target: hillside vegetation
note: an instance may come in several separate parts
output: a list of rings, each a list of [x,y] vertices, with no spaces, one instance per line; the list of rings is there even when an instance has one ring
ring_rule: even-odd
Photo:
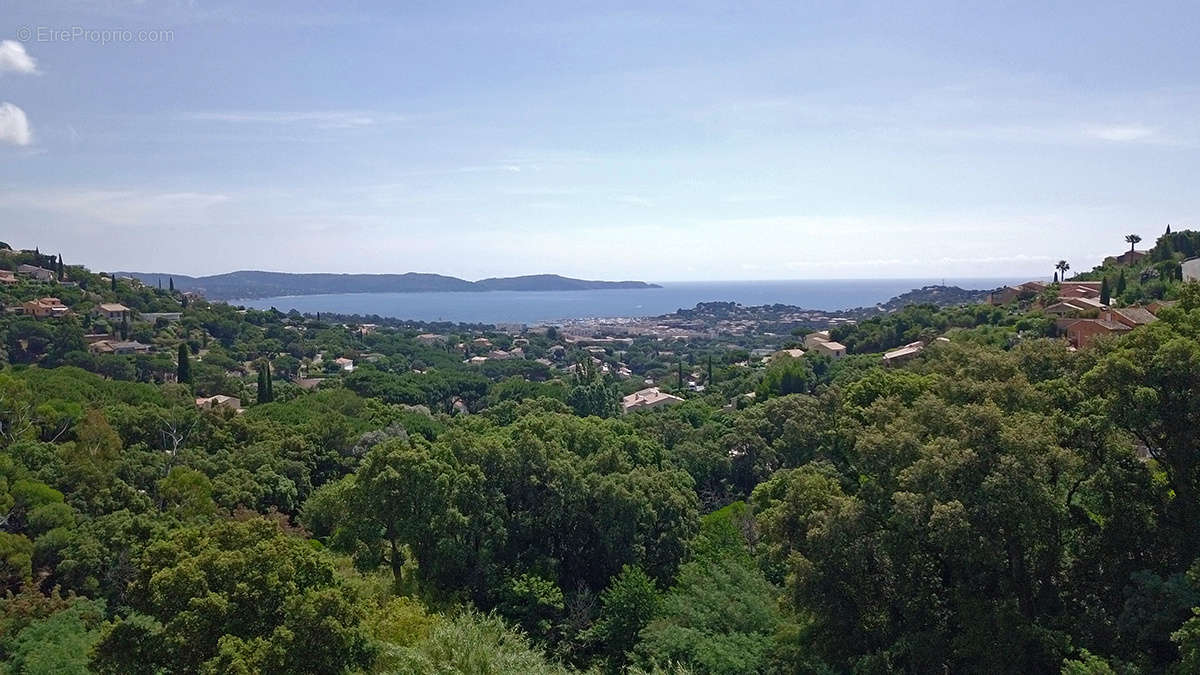
[[[596,339],[545,331],[505,333],[492,327],[324,317],[245,310],[129,279],[100,275],[38,252],[0,252],[0,268],[32,263],[56,272],[49,282],[22,276],[0,288],[5,308],[53,295],[69,310],[49,317],[4,313],[0,399],[0,659],[12,673],[833,673],[950,672],[1179,673],[1200,671],[1200,284],[1163,279],[1162,296],[1177,300],[1151,323],[1080,349],[1069,348],[1040,310],[1013,306],[911,307],[834,332],[853,354],[842,358],[749,354],[758,336]],[[621,397],[653,384],[679,401],[622,415]],[[928,342],[912,359],[886,367],[880,352],[922,337]],[[1122,269],[1152,295],[1140,272],[1173,258]]]

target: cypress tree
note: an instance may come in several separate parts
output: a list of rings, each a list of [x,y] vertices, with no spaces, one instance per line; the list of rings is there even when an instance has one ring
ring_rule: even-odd
[[[61,255],[60,253],[57,258],[57,276],[59,281],[64,280],[64,267]]]
[[[111,273],[111,289],[114,293],[118,291],[117,283],[117,279],[115,273]]]
[[[1120,273],[1116,283],[1116,287],[1115,291],[1118,296],[1122,296],[1126,290],[1127,282],[1126,277],[1126,273],[1123,268]]]
[[[268,403],[273,401],[273,386],[269,362],[264,358],[260,364],[258,375],[258,394],[257,399],[259,403]]]
[[[1103,277],[1100,290],[1100,302],[1105,305],[1110,304],[1110,289],[1107,277]]]
[[[683,368],[682,357],[678,361],[678,386],[681,390],[683,386]]]
[[[173,277],[169,277],[169,290],[174,293],[175,289],[173,281]]]
[[[1054,274],[1053,281],[1055,284],[1059,283],[1059,278],[1057,270]]]
[[[188,348],[186,343],[181,342],[178,348],[177,381],[184,384],[190,384],[192,379],[191,375],[190,360],[188,352]]]
[[[713,384],[714,380],[713,372],[712,357],[710,354],[707,359],[707,382],[710,387]]]
[[[129,335],[129,325],[128,318],[123,316],[121,325],[120,330],[121,340],[127,340]]]

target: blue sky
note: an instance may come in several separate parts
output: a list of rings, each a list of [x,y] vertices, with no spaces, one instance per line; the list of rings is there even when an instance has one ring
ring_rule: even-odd
[[[1200,224],[1195,185],[1200,154],[1200,60],[1193,28],[1200,18],[1196,3],[703,3],[660,3],[446,3],[162,2],[6,0],[0,35],[0,240],[41,248],[96,268],[204,274],[243,269],[350,272],[438,272],[469,278],[547,272],[592,278],[665,280],[1048,275],[1060,257],[1082,270],[1124,247],[1123,234],[1137,231],[1149,242],[1165,228]]]

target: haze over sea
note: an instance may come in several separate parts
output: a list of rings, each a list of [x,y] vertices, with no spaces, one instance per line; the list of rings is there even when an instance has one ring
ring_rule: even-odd
[[[991,289],[1016,281],[1008,278],[949,278],[935,279],[780,280],[776,281],[658,282],[663,288],[571,291],[518,291],[338,294],[275,297],[230,301],[257,309],[275,308],[286,312],[294,309],[304,313],[324,312],[380,316],[414,320],[480,323],[539,323],[572,319],[653,316],[693,307],[699,302],[730,301],[745,305],[782,304],[827,311],[873,306],[910,290],[932,284],[944,284],[970,289]]]

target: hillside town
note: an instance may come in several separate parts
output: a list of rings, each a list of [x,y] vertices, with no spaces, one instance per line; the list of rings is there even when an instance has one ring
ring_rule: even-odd
[[[220,335],[194,318],[197,310],[274,318],[276,330],[305,346],[273,358],[284,360],[278,375],[299,390],[310,390],[349,378],[372,376],[360,368],[391,370],[396,354],[368,346],[377,339],[398,340],[454,359],[463,373],[513,373],[531,381],[580,379],[585,366],[619,385],[622,412],[676,404],[686,396],[712,394],[713,360],[727,382],[751,376],[780,357],[828,362],[869,356],[890,367],[916,359],[926,348],[981,325],[1014,326],[1006,341],[1030,337],[1055,337],[1074,349],[1084,349],[1098,339],[1121,335],[1154,321],[1161,310],[1176,304],[1169,290],[1200,273],[1200,258],[1181,255],[1194,249],[1195,232],[1165,233],[1152,252],[1133,249],[1107,258],[1092,271],[1058,282],[1070,265],[1061,260],[1052,281],[1034,280],[989,291],[969,291],[936,285],[916,290],[877,306],[829,312],[778,305],[746,306],[729,302],[710,302],[662,316],[564,321],[554,326],[475,326],[445,323],[436,331],[419,329],[435,325],[384,318],[328,317],[256,312],[206,302],[199,294],[177,292],[170,277],[165,288],[114,274],[95,274],[35,250],[0,249],[0,290],[5,314],[15,321],[7,331],[10,356],[36,361],[46,357],[53,341],[74,341],[79,348],[61,353],[64,360],[105,374],[164,382],[176,380],[181,344],[214,381],[196,400],[196,406],[239,409],[255,396],[246,388],[260,368],[253,357],[233,358]],[[974,313],[973,319],[950,321],[942,331],[926,326],[877,341],[862,336],[917,311]],[[345,347],[329,349],[311,338],[337,327],[351,340]],[[469,412],[476,404],[460,395],[445,399],[448,411]],[[411,354],[410,378],[432,372],[429,366]],[[741,392],[725,387],[729,401],[736,405]],[[55,338],[51,326],[78,333]]]

